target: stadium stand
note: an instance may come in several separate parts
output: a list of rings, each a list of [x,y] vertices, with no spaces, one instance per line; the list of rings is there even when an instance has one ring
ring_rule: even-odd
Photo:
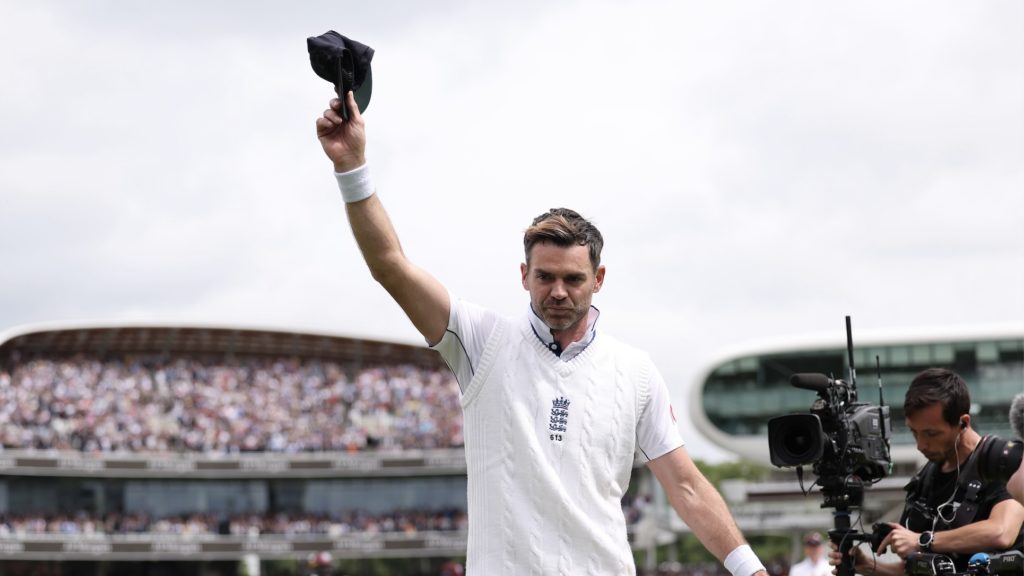
[[[0,440],[5,448],[74,450],[89,452],[191,451],[208,453],[394,450],[462,447],[461,412],[458,405],[458,385],[447,369],[426,369],[411,365],[373,366],[348,375],[338,363],[310,359],[249,357],[234,359],[126,355],[101,359],[80,354],[66,358],[38,358],[0,372]]]

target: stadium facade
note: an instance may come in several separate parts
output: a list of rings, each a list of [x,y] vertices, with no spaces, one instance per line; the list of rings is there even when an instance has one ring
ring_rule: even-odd
[[[4,520],[0,543],[0,559],[19,561],[237,561],[251,555],[263,559],[302,559],[313,552],[330,551],[335,558],[457,557],[464,554],[465,462],[459,447],[376,449],[372,442],[347,450],[298,448],[287,442],[274,451],[268,442],[250,446],[228,442],[218,449],[178,442],[171,448],[134,447],[131,438],[111,449],[97,423],[86,433],[65,406],[53,410],[54,399],[28,398],[23,409],[47,412],[45,433],[76,423],[71,449],[52,434],[41,436],[39,419],[27,426],[25,415],[5,414],[5,449],[0,455],[0,515]],[[0,335],[0,383],[11,397],[41,374],[53,380],[41,383],[48,389],[63,390],[60,400],[79,395],[71,409],[84,405],[74,382],[85,380],[83,387],[112,381],[118,396],[127,393],[126,386],[166,384],[173,398],[176,385],[206,379],[208,384],[223,385],[218,379],[242,373],[249,383],[257,372],[271,374],[282,364],[289,364],[301,393],[314,393],[328,385],[322,366],[332,367],[349,384],[374,367],[413,366],[431,376],[448,372],[435,353],[420,347],[319,333],[196,325],[75,325],[23,326]],[[141,418],[125,423],[124,413],[141,406],[118,406],[103,412],[117,424],[106,436],[123,438],[125,429],[149,424]],[[266,425],[258,414],[242,416],[210,413],[210,419],[229,422],[246,418]],[[207,393],[190,390],[185,401],[191,412],[210,411],[193,400]],[[413,526],[410,517],[429,515],[434,529]],[[234,369],[198,377],[195,371],[227,367]],[[307,417],[312,411],[302,407],[285,418]],[[168,398],[155,394],[145,398],[158,398],[166,411]],[[307,381],[313,374],[321,377],[314,385]],[[373,383],[354,392],[365,395]]]
[[[905,425],[902,407],[904,394],[914,375],[929,367],[944,367],[954,370],[967,381],[972,397],[972,424],[979,433],[1008,437],[1010,430],[1007,416],[1013,397],[1024,390],[1024,325],[889,332],[853,332],[855,362],[859,401],[879,403],[879,369],[884,401],[891,408],[892,432],[892,458],[897,465],[923,462]],[[724,352],[700,371],[690,390],[689,413],[696,428],[718,446],[747,460],[769,465],[767,423],[772,417],[799,412],[807,412],[817,396],[815,392],[792,387],[788,381],[794,373],[821,373],[849,381],[849,359],[844,335],[838,330],[835,336],[804,337],[750,344]]]
[[[904,487],[924,461],[905,425],[902,407],[904,394],[914,375],[929,367],[948,367],[964,377],[972,393],[972,424],[981,434],[1011,435],[1007,417],[1013,397],[1024,390],[1024,325],[892,332],[853,331],[858,401],[878,404],[880,370],[884,402],[890,407],[893,472],[868,488],[853,520],[855,529],[865,531],[876,521],[897,521],[904,504]],[[690,389],[689,414],[696,428],[713,443],[747,461],[771,466],[767,424],[771,418],[792,413],[807,413],[818,394],[789,385],[794,373],[823,373],[837,379],[849,380],[849,363],[845,335],[838,335],[797,337],[743,345],[724,352],[700,370]],[[774,469],[766,482],[731,481],[722,490],[744,534],[790,534],[795,560],[799,555],[799,536],[806,530],[824,531],[833,528],[832,510],[824,508],[811,473],[802,483],[792,468]]]

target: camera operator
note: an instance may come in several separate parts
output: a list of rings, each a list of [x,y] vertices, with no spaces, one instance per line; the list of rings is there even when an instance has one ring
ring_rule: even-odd
[[[984,439],[971,428],[970,398],[966,383],[955,373],[946,369],[930,368],[917,375],[906,393],[904,407],[907,426],[914,436],[918,450],[929,460],[907,486],[906,503],[899,523],[889,523],[891,530],[875,552],[880,554],[888,547],[905,561],[910,554],[917,552],[941,553],[953,559],[958,572],[966,571],[969,555],[979,552],[994,552],[1020,548],[1022,540],[1021,528],[1024,521],[1024,506],[1011,498],[1004,482],[997,480],[982,482],[979,476],[976,449]],[[851,549],[856,572],[871,576],[897,576],[904,573],[904,562],[879,562],[870,554],[857,547]],[[841,559],[833,543],[830,564],[837,565]]]

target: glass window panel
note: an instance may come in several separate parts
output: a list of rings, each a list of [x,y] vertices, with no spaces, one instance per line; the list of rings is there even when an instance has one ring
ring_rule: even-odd
[[[756,372],[758,367],[758,359],[755,357],[747,357],[739,360],[738,365],[738,370],[742,372]]]
[[[935,344],[932,351],[933,357],[933,362],[936,364],[948,364],[954,361],[954,350],[952,344]]]
[[[908,348],[904,346],[897,346],[889,348],[890,363],[894,366],[905,366],[909,364],[910,357],[910,353]]]
[[[206,513],[230,515],[244,511],[263,512],[267,510],[266,483],[249,481],[139,481],[126,481],[124,496],[124,508],[126,512],[145,512],[157,517],[194,513]]]
[[[1008,352],[1015,351],[1019,351],[1024,350],[1024,340],[1006,340],[1004,341],[1000,341],[997,345],[999,350]]]
[[[878,356],[878,362],[884,367],[889,364],[888,353],[887,348],[879,347],[875,347],[867,349],[867,355],[871,366],[875,366],[876,358]]]
[[[1010,340],[1006,341],[1002,341],[998,343],[1000,362],[1008,364],[1018,364],[1024,362],[1024,340]]]
[[[925,345],[918,345],[910,348],[911,363],[917,365],[926,365],[931,364],[931,356],[929,346]]]
[[[999,356],[998,349],[995,342],[981,342],[977,344],[976,355],[979,362],[993,362],[998,360]]]
[[[382,513],[404,508],[421,508],[434,509],[454,507],[465,508],[466,485],[464,477],[435,477],[395,480],[370,479],[314,480],[308,483],[304,505],[307,510],[325,510],[335,514],[350,511],[362,510],[371,513]]]
[[[762,404],[760,408],[761,413],[767,415],[776,413],[782,408],[782,395],[777,391],[770,391],[770,393],[762,395]]]

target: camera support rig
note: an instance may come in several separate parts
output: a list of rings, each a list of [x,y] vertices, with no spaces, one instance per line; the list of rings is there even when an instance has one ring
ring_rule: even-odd
[[[823,508],[833,508],[833,529],[828,531],[829,538],[837,547],[842,559],[836,569],[837,576],[851,576],[855,574],[853,558],[848,552],[858,543],[866,541],[870,542],[874,540],[873,535],[853,530],[851,522],[851,511],[860,507],[863,501],[864,487],[863,483],[858,477],[851,482],[835,478],[830,478],[821,483],[821,491],[824,496]]]
[[[864,483],[857,475],[844,478],[832,477],[823,479],[821,483],[821,491],[824,497],[823,508],[833,508],[833,529],[828,532],[830,540],[836,545],[841,555],[841,560],[836,570],[837,576],[855,576],[853,557],[849,553],[850,549],[860,542],[873,540],[872,535],[857,531],[852,528],[850,512],[854,509],[858,509],[863,505]],[[856,370],[853,349],[851,316],[845,316],[849,371],[849,379],[855,398],[856,392]],[[879,375],[879,405],[880,413],[884,404],[882,393],[881,380]],[[885,424],[888,418],[880,418],[884,438],[885,436]]]

